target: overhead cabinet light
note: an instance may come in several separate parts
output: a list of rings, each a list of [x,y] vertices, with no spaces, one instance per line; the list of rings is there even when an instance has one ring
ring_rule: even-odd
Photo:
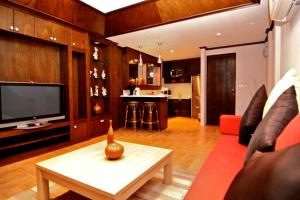
[[[273,20],[279,22],[284,22],[288,21],[299,8],[300,0],[269,0],[269,11],[271,20]]]

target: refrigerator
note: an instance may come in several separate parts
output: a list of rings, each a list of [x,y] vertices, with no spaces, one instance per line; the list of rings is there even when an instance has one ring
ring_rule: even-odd
[[[191,78],[192,86],[192,100],[191,113],[191,117],[200,120],[200,88],[200,75],[196,76],[192,76]]]

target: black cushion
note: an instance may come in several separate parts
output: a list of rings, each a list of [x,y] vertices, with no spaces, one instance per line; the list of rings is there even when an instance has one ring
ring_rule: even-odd
[[[264,106],[267,100],[267,95],[266,90],[264,85],[262,85],[256,92],[253,97],[248,106],[242,117],[240,125],[239,134],[239,143],[243,145],[248,145],[251,138],[251,136],[262,119],[262,117]]]
[[[234,179],[229,188],[225,196],[224,200],[300,200],[300,188],[299,190],[300,182],[300,143],[279,151],[268,153],[262,153],[262,154],[249,159]]]
[[[281,94],[265,116],[259,124],[254,133],[250,141],[248,148],[248,152],[246,157],[246,161],[256,150],[264,152],[274,151],[275,143],[278,136],[283,130],[288,123],[298,114],[298,107],[296,98],[296,94],[294,86],[292,86]]]

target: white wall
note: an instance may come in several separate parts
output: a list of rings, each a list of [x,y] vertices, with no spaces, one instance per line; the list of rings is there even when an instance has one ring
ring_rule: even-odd
[[[300,9],[299,9],[291,21],[282,25],[282,31],[281,40],[282,38],[281,44],[282,48],[281,61],[281,78],[289,69],[294,68],[300,73]]]
[[[163,84],[163,87],[165,87],[171,90],[171,93],[172,97],[170,98],[179,99],[187,99],[192,97],[192,84],[190,83],[174,83],[172,84]]]
[[[236,47],[220,49],[212,50],[207,50],[207,56],[211,55],[231,53],[236,53],[236,101],[235,112],[239,115],[243,114],[251,99],[253,95],[260,86],[267,83],[267,57],[263,56],[263,51],[265,47],[265,44],[255,44],[257,45],[252,45]]]

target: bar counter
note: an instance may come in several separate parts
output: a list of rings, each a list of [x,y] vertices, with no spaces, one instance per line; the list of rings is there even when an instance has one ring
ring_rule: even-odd
[[[158,108],[160,125],[160,129],[162,130],[167,128],[168,126],[168,106],[167,101],[168,95],[122,95],[120,96],[122,99],[122,114],[123,112],[122,117],[123,122],[125,122],[125,115],[126,105],[128,101],[137,101],[142,103],[145,102],[156,102]]]

